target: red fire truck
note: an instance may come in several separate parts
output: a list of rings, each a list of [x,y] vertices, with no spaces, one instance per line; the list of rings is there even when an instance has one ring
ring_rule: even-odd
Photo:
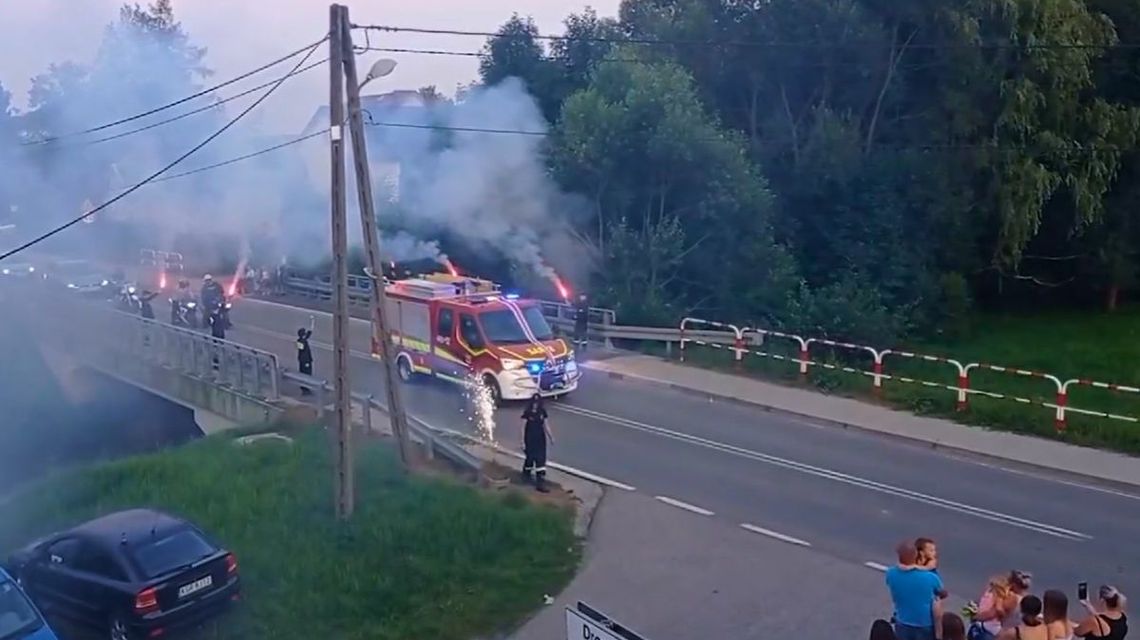
[[[427,375],[458,383],[479,379],[490,389],[495,401],[528,399],[537,392],[546,397],[558,397],[576,390],[581,373],[567,341],[555,337],[537,302],[502,293],[497,285],[485,280],[445,274],[431,274],[387,283],[387,316],[396,351],[397,370],[404,381],[409,382],[419,375]]]

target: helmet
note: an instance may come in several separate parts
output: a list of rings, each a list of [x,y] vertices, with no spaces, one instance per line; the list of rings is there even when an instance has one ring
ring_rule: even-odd
[[[213,279],[211,274],[206,274],[203,278],[204,283],[205,282],[211,282]]]

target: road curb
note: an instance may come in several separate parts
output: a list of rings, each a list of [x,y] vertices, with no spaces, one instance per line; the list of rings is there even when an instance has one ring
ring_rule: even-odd
[[[1075,481],[1079,480],[1101,486],[1129,491],[1140,489],[1140,484],[1058,468],[1042,463],[1036,463],[1009,457],[986,451],[979,451],[928,439],[879,429],[775,406],[767,403],[685,386],[681,384],[644,375],[596,368],[586,361],[582,366],[617,380],[627,379],[662,387],[690,395],[761,409],[768,413],[806,420],[823,425],[858,431],[916,446],[953,453],[962,457],[979,459],[1028,470],[1044,471],[1054,475],[1060,475]],[[964,429],[985,429],[981,427],[969,425],[959,425]]]
[[[571,493],[576,505],[575,509],[574,532],[577,537],[587,541],[597,511],[605,495],[606,489],[602,484],[565,471],[551,468],[548,471],[548,480]],[[487,462],[502,464],[500,457],[505,456],[510,460],[523,459],[517,453],[496,445],[490,444],[458,432],[444,431],[440,434],[463,440],[465,448],[478,458]]]

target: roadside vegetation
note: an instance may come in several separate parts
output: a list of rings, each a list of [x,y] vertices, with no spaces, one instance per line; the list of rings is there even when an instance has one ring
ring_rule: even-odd
[[[42,535],[121,508],[146,505],[169,511],[197,523],[238,555],[244,583],[243,601],[231,612],[189,636],[192,640],[317,638],[406,640],[467,639],[508,629],[543,604],[544,594],[555,594],[572,578],[580,553],[572,531],[571,515],[553,507],[535,507],[518,495],[491,496],[449,480],[409,477],[400,472],[394,455],[385,444],[366,440],[359,450],[357,513],[347,526],[334,522],[331,460],[322,431],[306,430],[294,435],[296,442],[264,441],[238,446],[231,435],[214,436],[179,449],[60,475],[0,505],[0,552],[7,553]]]

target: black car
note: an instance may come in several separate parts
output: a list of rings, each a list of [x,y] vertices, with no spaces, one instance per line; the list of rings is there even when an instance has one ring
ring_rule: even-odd
[[[236,556],[214,543],[205,533],[187,521],[154,510],[136,509],[111,514],[39,540],[13,555],[7,566],[43,612],[103,631],[113,640],[160,637],[175,629],[196,624],[221,612],[228,604],[239,599],[240,585]]]

